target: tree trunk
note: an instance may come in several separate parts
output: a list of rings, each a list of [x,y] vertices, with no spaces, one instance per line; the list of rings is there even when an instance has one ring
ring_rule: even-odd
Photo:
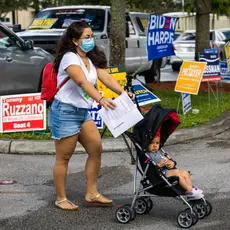
[[[110,66],[120,65],[124,65],[125,63],[125,13],[125,9],[126,5],[124,0],[111,0],[111,12],[110,33],[110,37],[109,35],[110,41],[110,61],[109,59]]]
[[[196,14],[196,41],[195,56],[195,60],[199,61],[199,53],[204,52],[204,48],[205,49],[210,47],[210,36],[209,32],[210,28],[210,19],[209,14],[211,11],[211,0],[195,0]]]

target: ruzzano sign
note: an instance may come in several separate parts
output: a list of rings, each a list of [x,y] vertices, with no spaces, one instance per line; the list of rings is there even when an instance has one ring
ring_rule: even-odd
[[[36,93],[32,94],[24,94],[16,95],[0,96],[0,132],[4,133],[7,132],[32,131],[33,130],[42,130],[46,129],[46,101],[42,100],[40,93]]]

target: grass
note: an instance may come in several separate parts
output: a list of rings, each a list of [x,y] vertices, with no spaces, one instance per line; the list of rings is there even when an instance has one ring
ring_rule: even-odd
[[[225,111],[230,109],[230,93],[220,92],[218,96],[218,101],[215,97],[213,93],[208,94],[207,92],[201,92],[197,95],[191,95],[192,109],[198,109],[200,112],[197,114],[193,114],[191,109],[184,117],[182,109],[182,104],[181,99],[178,107],[178,101],[180,97],[180,93],[175,92],[171,90],[154,89],[153,91],[155,95],[156,95],[161,99],[161,103],[163,107],[168,108],[173,108],[178,109],[178,113],[181,119],[181,123],[178,128],[180,129],[188,127],[196,126],[196,125],[208,122],[209,120],[219,116],[225,112]],[[51,135],[47,128],[47,131],[22,132],[0,134],[0,138],[22,139],[51,140]],[[104,137],[112,137],[111,133],[107,130],[104,135]],[[210,100],[208,99],[210,94]],[[102,132],[102,130],[99,131]]]

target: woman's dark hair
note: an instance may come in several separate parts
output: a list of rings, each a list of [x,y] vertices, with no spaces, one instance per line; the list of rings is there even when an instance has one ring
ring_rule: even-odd
[[[76,53],[76,45],[71,41],[74,39],[79,40],[85,28],[90,28],[89,24],[87,22],[83,21],[77,21],[79,22],[74,22],[69,26],[60,39],[57,46],[54,62],[54,67],[55,71],[59,71],[58,70],[61,60],[65,53],[70,52]],[[91,51],[87,53],[87,57],[91,60],[94,65],[99,68],[106,68],[107,64],[105,53],[101,50],[95,45],[94,49]]]

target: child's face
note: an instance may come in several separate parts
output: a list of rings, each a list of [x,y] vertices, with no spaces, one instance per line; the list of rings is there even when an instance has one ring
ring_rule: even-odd
[[[149,145],[148,147],[148,151],[151,152],[157,152],[159,150],[160,144],[160,137],[155,137]]]

